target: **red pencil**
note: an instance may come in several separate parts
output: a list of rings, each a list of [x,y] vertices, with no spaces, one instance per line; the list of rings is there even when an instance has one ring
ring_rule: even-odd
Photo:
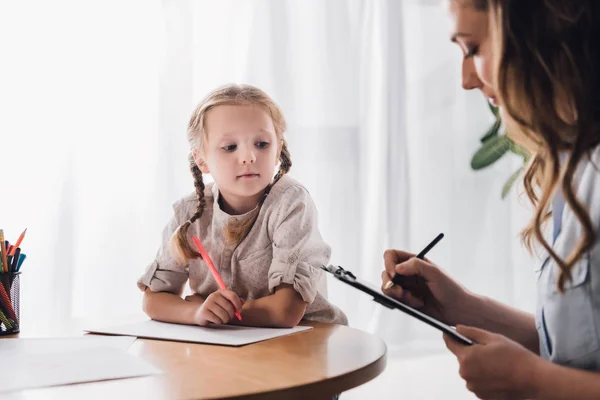
[[[193,240],[199,252],[211,271],[220,289],[227,289],[221,277],[215,267],[207,252],[201,243],[197,236],[193,236]],[[239,312],[236,311],[235,314],[238,320],[242,321],[242,318]]]

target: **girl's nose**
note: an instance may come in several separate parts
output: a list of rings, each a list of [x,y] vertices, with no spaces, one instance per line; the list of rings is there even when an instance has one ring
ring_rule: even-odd
[[[256,159],[254,152],[250,150],[247,150],[242,152],[242,156],[241,158],[242,164],[245,164],[254,163]]]

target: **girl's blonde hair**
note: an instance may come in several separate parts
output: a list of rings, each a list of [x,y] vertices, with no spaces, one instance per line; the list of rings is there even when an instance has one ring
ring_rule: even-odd
[[[197,208],[195,214],[175,231],[171,239],[171,247],[174,258],[183,265],[191,259],[202,258],[191,244],[187,234],[190,225],[201,217],[206,206],[206,202],[204,193],[205,187],[202,174],[194,159],[193,151],[201,151],[207,139],[207,133],[205,129],[205,119],[208,111],[218,106],[225,105],[256,105],[265,110],[271,117],[277,138],[281,141],[282,146],[279,158],[280,164],[279,169],[272,182],[266,188],[264,194],[259,201],[259,208],[263,204],[273,185],[284,175],[289,171],[292,165],[290,154],[284,136],[286,128],[286,122],[282,112],[278,105],[262,90],[250,85],[234,84],[228,84],[213,91],[197,106],[190,119],[188,127],[188,141],[192,150],[189,156],[190,169],[194,179],[197,201]],[[256,212],[254,217],[245,222],[234,227],[226,226],[225,231],[226,241],[231,244],[238,244],[244,239],[252,227],[258,215]]]
[[[524,179],[525,191],[535,207],[534,216],[522,233],[522,239],[531,252],[534,240],[543,246],[559,266],[558,290],[562,293],[566,279],[571,279],[571,271],[575,264],[594,244],[596,236],[588,210],[575,195],[574,180],[576,170],[583,158],[589,158],[592,150],[600,141],[600,47],[596,44],[600,33],[600,0],[472,0],[476,9],[489,11],[498,52],[495,81],[508,120],[507,125],[511,137],[520,137],[533,144],[534,150]],[[550,206],[555,190],[561,190],[567,203],[581,225],[583,234],[575,249],[563,260],[553,250],[542,234],[542,227],[551,215]],[[569,154],[561,165],[560,153]]]

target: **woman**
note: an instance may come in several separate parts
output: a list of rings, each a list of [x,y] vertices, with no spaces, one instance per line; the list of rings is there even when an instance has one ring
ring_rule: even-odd
[[[382,274],[382,287],[385,292],[452,325],[457,325],[457,331],[478,343],[472,346],[464,346],[445,336],[446,345],[456,356],[460,365],[459,373],[471,391],[483,399],[600,399],[600,216],[600,112],[600,47],[593,41],[600,36],[600,0],[449,0],[448,4],[452,23],[451,39],[463,50],[462,79],[465,90],[479,89],[492,104],[500,106],[508,134],[532,153],[531,161],[524,182],[527,194],[535,206],[534,216],[522,235],[527,248],[541,248],[543,253],[538,278],[538,308],[535,316],[472,293],[453,280],[429,260],[420,260],[405,252],[389,249],[384,256],[386,269]],[[389,282],[395,274],[419,276],[423,281],[422,290],[406,290]]]

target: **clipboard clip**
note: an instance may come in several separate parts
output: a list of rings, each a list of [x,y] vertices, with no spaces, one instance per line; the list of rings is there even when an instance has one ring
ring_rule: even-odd
[[[330,266],[322,266],[321,268],[326,271],[332,274],[337,278],[345,281],[349,281],[356,282],[357,280],[356,276],[351,273],[351,272],[346,270],[339,266],[328,265]],[[373,301],[374,301],[390,309],[396,308],[394,304],[382,296],[373,296]]]
[[[322,266],[321,268],[326,271],[331,273],[337,277],[343,277],[347,279],[356,280],[356,276],[355,276],[349,271],[345,270],[341,267],[339,266],[329,265],[327,266]]]

